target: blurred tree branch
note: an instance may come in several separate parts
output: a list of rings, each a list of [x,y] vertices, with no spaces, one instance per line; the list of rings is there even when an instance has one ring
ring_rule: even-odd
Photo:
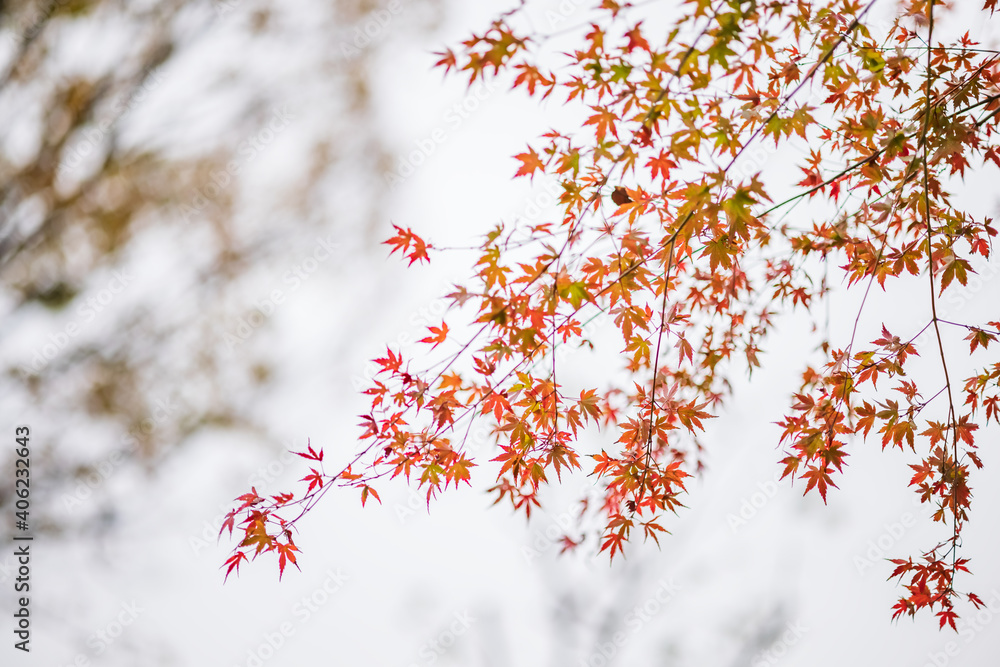
[[[201,429],[220,428],[266,433],[247,387],[264,388],[271,381],[272,349],[255,343],[228,350],[224,338],[251,306],[246,299],[270,273],[280,275],[322,232],[374,245],[365,230],[382,217],[383,183],[380,172],[390,157],[373,120],[372,62],[387,40],[376,40],[347,59],[337,39],[381,5],[363,0],[318,3],[308,23],[296,18],[293,8],[256,0],[135,3],[102,0],[0,3],[0,38],[13,44],[0,59],[0,399],[14,421],[42,415],[46,423],[33,422],[37,518],[45,529],[61,531],[71,524],[78,531],[115,503],[99,469],[111,459],[147,468]],[[291,187],[245,192],[245,173],[270,168],[254,156],[273,146],[257,146],[249,158],[239,150],[265,133],[273,109],[290,106],[298,115],[290,132],[306,136],[304,178]],[[337,210],[337,199],[358,191],[360,182],[373,192],[351,211]],[[74,489],[97,475],[102,480],[91,499],[74,505]],[[10,479],[0,480],[0,508],[12,502]],[[144,269],[165,264],[170,286]],[[438,16],[437,0],[414,0],[414,4]],[[223,173],[235,163],[230,183],[219,186]],[[391,31],[421,29],[397,20]],[[341,177],[348,164],[354,177]],[[278,65],[295,74],[282,77]]]

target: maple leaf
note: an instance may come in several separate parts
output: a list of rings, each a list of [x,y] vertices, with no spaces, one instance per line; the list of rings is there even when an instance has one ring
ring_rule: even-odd
[[[891,608],[895,611],[892,616],[892,620],[896,620],[904,613],[911,615],[915,612],[912,603],[905,599],[901,599]]]
[[[947,264],[941,276],[941,282],[939,296],[943,295],[944,291],[955,277],[964,287],[968,282],[967,272],[976,273],[967,260],[953,257]]]
[[[822,457],[828,464],[832,464],[837,470],[838,472],[842,472],[843,460],[844,458],[850,455],[842,451],[843,443],[836,442],[828,448],[822,452]]]
[[[997,336],[981,329],[971,329],[965,339],[970,341],[970,353],[974,352],[980,344],[985,349],[987,349],[990,342],[995,342]]]
[[[865,400],[862,406],[858,407],[855,412],[859,418],[855,427],[855,434],[859,431],[863,431],[863,436],[866,437],[873,426],[876,415],[876,411],[874,407]]]
[[[492,412],[497,422],[500,422],[504,414],[512,410],[505,391],[490,391],[483,399],[483,403],[481,413],[485,415]]]
[[[712,419],[716,417],[708,412],[703,412],[700,408],[707,407],[707,401],[696,405],[696,401],[692,401],[685,405],[677,407],[676,412],[678,418],[685,427],[694,434],[696,429],[705,430],[701,420],[704,419]]]
[[[314,488],[323,488],[323,480],[321,474],[313,468],[310,468],[310,473],[301,479],[300,481],[309,481],[309,486],[306,492],[307,495],[312,492]]]
[[[602,143],[606,135],[609,130],[616,139],[618,138],[617,131],[617,125],[618,117],[614,112],[608,109],[599,107],[591,107],[596,113],[589,117],[584,123],[584,125],[596,125],[596,138],[598,143]]]
[[[525,153],[520,153],[515,156],[522,164],[515,174],[515,177],[526,176],[530,176],[532,181],[535,170],[541,170],[544,174],[544,164],[535,150],[529,148],[529,152]]]
[[[806,173],[806,178],[795,184],[798,185],[803,186],[811,189],[823,183],[823,179],[818,172],[803,169]],[[814,193],[810,196],[816,195]]]
[[[240,496],[236,499],[244,503],[237,510],[242,510],[264,501],[257,493],[255,487],[252,487],[251,492]]]
[[[948,428],[942,423],[934,421],[928,421],[928,428],[923,431],[919,434],[930,438],[930,446],[933,447],[939,442],[946,442]]]
[[[513,447],[508,445],[500,445],[502,453],[490,460],[494,462],[500,462],[503,464],[497,476],[498,482],[508,470],[512,472],[514,476],[518,476],[523,459],[523,455]]]
[[[228,576],[235,570],[238,576],[239,572],[239,567],[241,563],[247,560],[247,556],[243,551],[238,551],[230,556],[226,561],[222,567],[228,566],[225,576],[224,582],[228,580]]]
[[[967,445],[974,446],[974,436],[971,434],[979,428],[978,424],[970,423],[970,415],[964,415],[959,418],[958,423],[954,424],[955,433],[958,438]]]
[[[807,494],[812,488],[816,487],[826,505],[827,500],[827,489],[828,485],[836,488],[836,484],[833,483],[830,475],[825,468],[809,467],[805,472],[801,473],[802,477],[808,480],[807,486],[803,495]]]
[[[445,67],[445,71],[446,75],[452,68],[457,68],[457,59],[455,53],[450,49],[446,49],[445,51],[433,53],[436,56],[442,56],[439,60],[434,63],[434,67]]]
[[[601,453],[596,455],[590,455],[597,463],[592,473],[593,474],[600,476],[604,474],[613,468],[618,466],[619,462],[602,449]]]
[[[616,553],[620,553],[624,557],[623,543],[626,537],[626,533],[621,531],[609,533],[603,536],[604,541],[600,549],[601,552],[610,549],[610,561],[614,559]]]
[[[563,535],[560,541],[561,547],[559,554],[561,554],[576,548],[583,540],[575,541],[568,536]]]
[[[785,464],[785,468],[780,478],[783,479],[787,476],[794,475],[801,463],[801,459],[796,456],[788,456],[780,462]]]
[[[367,485],[363,485],[362,488],[361,500],[363,508],[365,506],[368,496],[370,495],[376,499],[380,505],[381,501],[379,496],[375,489]]]
[[[641,22],[625,34],[628,39],[627,51],[630,52],[636,48],[640,48],[650,53],[650,47],[648,43],[642,35],[640,30]]]
[[[433,247],[427,244],[409,228],[404,229],[394,224],[392,226],[397,231],[396,235],[381,243],[393,246],[390,255],[398,251],[410,260],[409,265],[411,266],[416,261],[421,260],[429,262],[429,257],[426,250]]]
[[[471,467],[475,467],[476,464],[469,460],[462,454],[452,465],[448,471],[447,476],[454,484],[456,489],[460,482],[464,482],[471,487],[471,474],[469,470]]]
[[[351,471],[352,465],[348,465],[344,470],[339,473],[338,477],[343,480],[348,481],[352,481],[360,479],[364,476],[358,473],[354,473]]]
[[[548,452],[545,458],[545,462],[546,466],[552,465],[555,469],[557,474],[557,478],[561,480],[561,472],[563,468],[579,469],[578,454],[573,450],[568,448],[561,444],[552,447]]]
[[[657,531],[667,533],[669,532],[659,524],[652,521],[641,524],[644,530],[644,539],[649,539],[651,536],[658,546],[659,546]]]
[[[231,536],[233,531],[235,520],[236,510],[230,510],[225,516],[222,526],[219,532],[220,539],[222,534],[228,527]]]
[[[319,452],[314,451],[311,445],[311,441],[307,440],[307,452],[292,452],[292,453],[308,460],[314,460],[320,463],[323,459],[323,451],[321,447]]]
[[[432,335],[418,340],[422,343],[433,343],[432,350],[445,341],[449,330],[447,324],[443,322],[441,327],[434,327],[432,326],[428,328]]]
[[[387,356],[383,358],[377,358],[373,361],[383,367],[377,372],[380,373],[387,371],[394,373],[398,372],[402,363],[402,354],[396,355],[387,346],[386,350]]]
[[[529,95],[534,95],[536,86],[540,84],[549,89],[543,94],[542,99],[547,98],[555,88],[555,82],[551,77],[547,77],[540,72],[537,68],[525,63],[520,63],[515,65],[515,69],[520,71],[514,82],[514,88],[523,85],[527,87]]]
[[[264,516],[257,512],[256,514],[244,521],[244,523],[249,523],[245,530],[245,534],[244,538],[239,545],[241,548],[256,545],[255,557],[263,551],[269,551],[273,548],[274,540],[266,531]]]
[[[600,406],[599,399],[596,395],[596,389],[581,390],[579,404],[585,415],[595,422],[597,422],[602,413]]]
[[[946,623],[950,625],[953,630],[957,631],[956,621],[958,615],[950,608],[938,612],[937,615],[940,619],[939,628],[943,628]]]
[[[273,501],[276,508],[285,505],[289,502],[294,499],[294,494],[290,493],[280,493],[272,496]]]
[[[659,177],[664,180],[668,179],[671,170],[678,168],[677,163],[669,157],[669,153],[665,150],[661,150],[658,156],[649,158],[646,165],[651,171],[652,179]]]
[[[297,564],[294,552],[299,551],[297,547],[292,543],[289,536],[289,541],[285,544],[277,543],[275,547],[279,555],[279,582],[282,578],[286,563],[290,563],[296,566],[296,568],[301,570]]]
[[[635,140],[639,142],[640,146],[645,147],[653,147],[652,135],[652,131],[649,126],[643,124],[635,135]]]
[[[926,461],[923,461],[920,465],[910,464],[910,466],[915,472],[909,483],[910,487],[911,486],[920,484],[926,479],[933,474],[933,471]]]

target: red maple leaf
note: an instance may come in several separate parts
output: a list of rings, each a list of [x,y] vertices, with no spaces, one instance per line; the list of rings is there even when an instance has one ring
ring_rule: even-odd
[[[390,255],[398,251],[410,260],[409,265],[419,260],[430,261],[426,251],[433,246],[427,244],[409,228],[404,229],[394,224],[393,227],[398,234],[381,243],[393,246]]]

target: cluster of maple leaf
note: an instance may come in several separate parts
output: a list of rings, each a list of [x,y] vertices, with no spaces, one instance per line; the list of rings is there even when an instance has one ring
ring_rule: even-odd
[[[1000,321],[951,322],[938,317],[936,299],[972,274],[971,256],[990,257],[994,223],[961,209],[946,188],[969,170],[1000,165],[996,136],[1000,105],[1000,56],[965,36],[942,44],[933,27],[950,10],[935,0],[902,0],[897,17],[875,34],[866,23],[876,0],[685,0],[671,31],[654,33],[633,17],[641,10],[613,0],[603,0],[571,53],[548,53],[549,36],[516,29],[524,4],[441,56],[437,66],[479,78],[509,76],[529,96],[559,95],[590,113],[581,128],[548,132],[519,155],[515,177],[559,179],[559,220],[498,225],[483,238],[469,282],[449,295],[456,312],[469,315],[472,331],[459,340],[444,321],[419,342],[448,352],[442,363],[428,368],[388,348],[370,389],[371,410],[362,417],[361,448],[348,467],[330,474],[322,469],[323,450],[299,453],[313,462],[302,494],[242,495],[223,527],[243,531],[226,576],[251,554],[276,551],[280,570],[294,561],[293,524],[334,486],[358,489],[365,504],[379,479],[403,476],[424,491],[428,504],[441,491],[469,480],[475,463],[464,443],[472,419],[491,420],[499,474],[489,493],[529,516],[543,486],[588,463],[603,502],[584,508],[600,518],[599,548],[614,557],[636,531],[657,540],[665,516],[680,508],[685,479],[701,469],[703,422],[720,411],[733,367],[754,367],[775,313],[826,298],[827,280],[816,280],[814,267],[838,263],[850,290],[890,289],[895,278],[920,275],[927,285],[926,324],[894,336],[883,323],[881,336],[866,346],[853,337],[838,348],[824,341],[825,363],[807,368],[789,413],[780,422],[785,476],[800,477],[825,500],[844,464],[851,436],[881,435],[882,446],[907,448],[918,458],[910,484],[948,535],[917,559],[893,559],[906,590],[894,608],[894,618],[928,608],[954,629],[959,597],[981,606],[974,593],[959,595],[955,580],[968,561],[956,555],[971,499],[969,463],[981,468],[974,437],[983,420],[1000,422],[1000,362],[983,366],[960,386],[944,350],[948,332],[965,331],[973,356],[1000,337]],[[599,378],[577,393],[559,382],[558,348],[589,346],[585,324],[604,312],[620,333],[625,386]],[[764,143],[808,146],[798,184],[771,184],[763,173],[743,170],[749,148]],[[435,248],[406,227],[385,242],[413,263],[427,262]],[[940,373],[928,391],[909,378],[906,366],[916,355],[938,357]],[[583,428],[598,427],[607,446],[589,454],[579,450]],[[791,228],[785,215],[805,202],[815,218],[808,228]],[[913,343],[927,330],[935,335],[923,350]],[[997,0],[987,0],[982,10],[991,16]],[[787,190],[777,203],[768,192]],[[565,537],[567,549],[583,541]]]

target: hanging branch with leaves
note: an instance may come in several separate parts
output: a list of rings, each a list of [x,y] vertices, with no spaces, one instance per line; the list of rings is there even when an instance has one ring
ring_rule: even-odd
[[[229,571],[250,554],[278,551],[280,569],[294,560],[291,529],[332,486],[358,488],[364,504],[382,479],[402,476],[423,490],[428,504],[450,485],[471,484],[474,461],[463,445],[471,419],[493,420],[499,471],[490,493],[529,517],[543,487],[575,468],[591,473],[601,494],[599,548],[615,558],[635,532],[657,541],[667,517],[681,507],[686,478],[702,470],[704,420],[722,415],[733,369],[756,368],[775,313],[810,309],[826,300],[829,282],[815,273],[839,265],[847,287],[863,295],[850,341],[822,343],[823,362],[805,369],[787,415],[779,423],[785,477],[800,478],[826,502],[853,439],[881,435],[881,445],[907,449],[918,458],[911,483],[933,519],[949,527],[949,536],[917,559],[893,559],[906,591],[894,608],[894,617],[928,608],[954,629],[960,596],[978,607],[983,601],[956,588],[957,573],[969,571],[958,550],[971,499],[968,463],[980,467],[974,434],[986,421],[1000,421],[1000,362],[989,363],[964,380],[965,403],[946,352],[949,331],[964,333],[972,354],[986,351],[1000,333],[1000,321],[951,322],[940,319],[936,303],[948,290],[967,283],[972,256],[991,257],[995,226],[965,210],[947,188],[970,171],[1000,166],[995,135],[1000,101],[1000,58],[965,35],[949,43],[936,42],[935,22],[950,10],[932,0],[904,0],[897,17],[876,29],[867,23],[877,1],[687,0],[672,28],[661,35],[634,18],[644,9],[604,0],[571,52],[552,52],[553,37],[516,29],[524,4],[439,57],[438,67],[479,79],[506,76],[530,97],[565,96],[565,103],[588,111],[581,128],[549,131],[519,155],[515,178],[554,178],[561,185],[559,222],[499,224],[481,242],[469,281],[448,296],[457,314],[471,314],[471,327],[432,326],[421,344],[449,352],[438,365],[419,369],[419,359],[388,348],[370,389],[371,410],[362,417],[361,448],[349,466],[334,474],[311,468],[303,495],[243,496],[224,527],[243,531]],[[556,348],[590,346],[584,323],[606,313],[620,335],[625,383],[598,377],[576,394],[557,383]],[[898,290],[905,277],[927,274],[927,324],[912,332],[883,321],[880,337],[865,345],[856,339],[871,289]],[[778,183],[749,160],[749,148],[765,145],[800,149],[803,180]],[[385,242],[418,266],[440,250],[406,228]],[[928,388],[906,377],[913,356],[939,355],[941,378]],[[605,448],[581,452],[581,432],[599,427]],[[784,219],[800,204],[814,220],[809,228],[792,228]],[[914,341],[933,330],[934,344],[918,348]],[[983,17],[993,16],[996,0],[986,0]],[[323,451],[299,454],[321,463]]]

